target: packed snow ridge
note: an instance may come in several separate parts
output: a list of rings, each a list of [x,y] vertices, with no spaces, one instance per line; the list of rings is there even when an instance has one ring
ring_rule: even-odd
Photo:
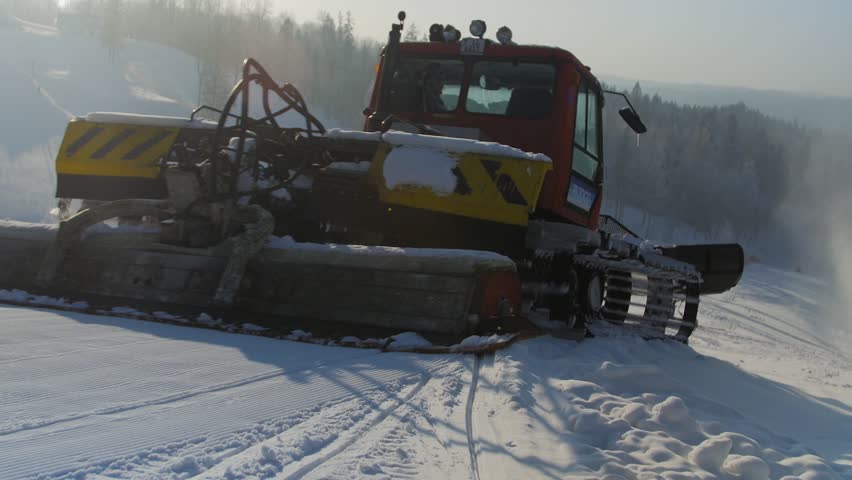
[[[77,310],[85,310],[89,308],[89,303],[82,301],[70,301],[64,298],[57,298],[40,295],[36,295],[20,290],[0,290],[0,301],[18,304],[30,304],[38,306],[67,308]]]
[[[385,256],[392,256],[416,259],[433,259],[437,260],[448,259],[482,261],[490,261],[510,266],[515,264],[507,257],[493,252],[473,250],[417,248],[382,246],[347,245],[339,244],[323,244],[298,242],[289,236],[280,237],[270,236],[267,241],[266,247],[272,249],[309,252],[338,252],[345,254],[380,257]]]

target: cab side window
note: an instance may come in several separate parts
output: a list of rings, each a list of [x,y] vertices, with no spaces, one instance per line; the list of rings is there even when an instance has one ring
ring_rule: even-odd
[[[599,121],[599,101],[598,94],[593,90],[589,89],[587,85],[581,84],[578,91],[574,138],[574,145],[572,163],[572,170],[566,202],[586,212],[590,211],[597,199],[599,191],[598,185],[600,162],[600,149],[598,129]]]
[[[581,84],[577,100],[577,111],[574,141],[575,146],[574,163],[574,170],[590,180],[595,180],[599,162],[598,126],[599,120],[598,95],[585,85]]]

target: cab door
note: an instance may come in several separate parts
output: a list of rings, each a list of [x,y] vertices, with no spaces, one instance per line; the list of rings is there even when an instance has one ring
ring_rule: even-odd
[[[596,224],[596,218],[599,207],[602,183],[601,152],[601,107],[598,93],[582,82],[578,90],[572,158],[572,167],[568,182],[565,204],[569,209],[585,218],[587,225]]]

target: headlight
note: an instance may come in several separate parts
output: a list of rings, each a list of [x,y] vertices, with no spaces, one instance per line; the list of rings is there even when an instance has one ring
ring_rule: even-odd
[[[485,22],[481,20],[474,20],[470,25],[470,33],[475,37],[481,38],[485,35],[487,27]]]
[[[436,23],[431,26],[429,32],[430,37],[430,41],[435,42],[441,42],[445,41],[444,36],[444,26]]]
[[[452,25],[446,25],[444,29],[444,37],[446,42],[454,43],[461,41],[461,32],[453,27]]]
[[[508,45],[512,44],[512,33],[511,29],[506,26],[504,26],[499,29],[498,30],[496,35],[498,40],[501,44]]]

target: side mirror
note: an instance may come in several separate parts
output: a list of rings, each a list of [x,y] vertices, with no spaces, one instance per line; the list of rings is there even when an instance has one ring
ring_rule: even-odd
[[[633,109],[625,107],[619,110],[619,114],[622,118],[630,127],[634,132],[638,134],[642,134],[647,132],[647,128],[641,120],[637,113]]]

